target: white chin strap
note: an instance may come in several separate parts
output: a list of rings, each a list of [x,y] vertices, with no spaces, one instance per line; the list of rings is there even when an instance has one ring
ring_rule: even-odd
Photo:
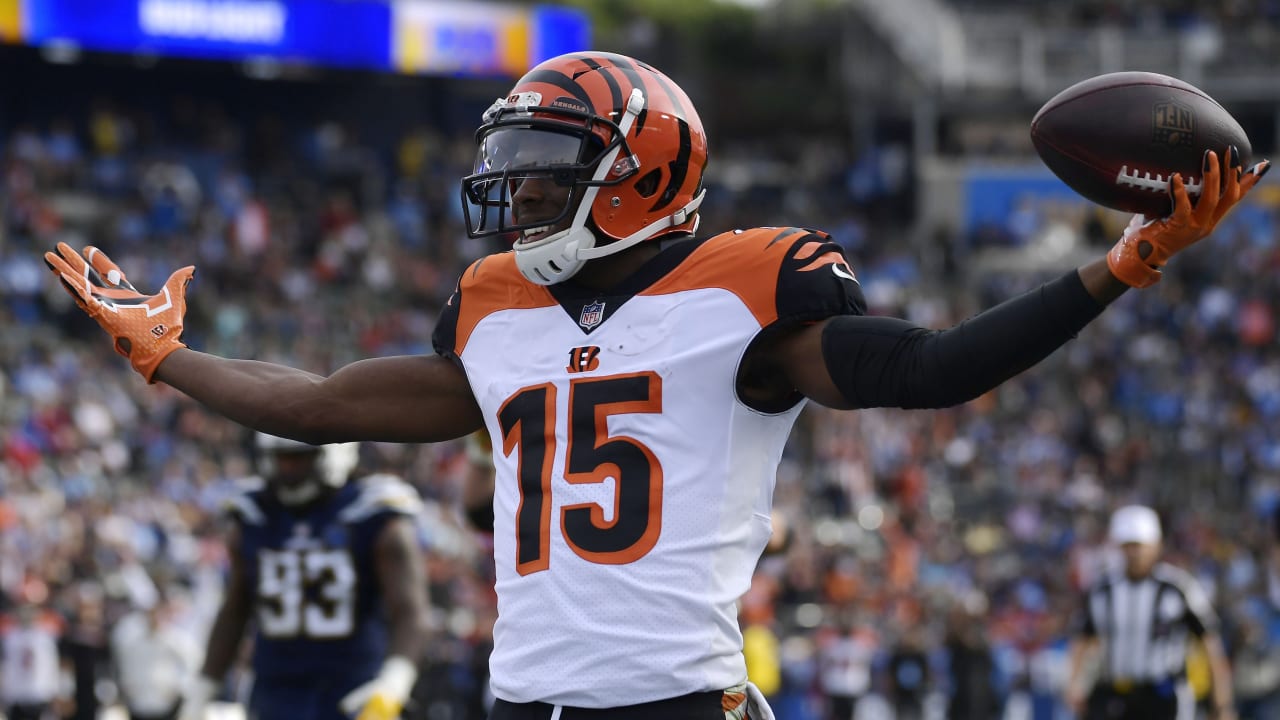
[[[583,261],[604,257],[631,247],[663,230],[683,224],[687,221],[689,216],[697,210],[706,195],[704,189],[687,204],[670,215],[660,219],[642,228],[629,236],[603,246],[583,248],[578,251],[577,257]],[[695,218],[695,225],[693,229],[696,233],[699,218]]]
[[[705,190],[677,211],[646,226],[624,238],[600,247],[596,247],[596,237],[586,226],[595,199],[600,189],[600,185],[591,185],[584,193],[573,220],[569,227],[528,244],[516,243],[514,253],[517,266],[526,279],[538,285],[551,285],[568,279],[578,272],[586,261],[607,256],[631,247],[665,229],[683,224],[697,210],[705,195]],[[620,135],[625,138],[639,113],[645,108],[645,98],[641,89],[633,89],[619,128]],[[602,181],[611,169],[622,146],[618,144],[600,161],[592,178],[593,183]]]

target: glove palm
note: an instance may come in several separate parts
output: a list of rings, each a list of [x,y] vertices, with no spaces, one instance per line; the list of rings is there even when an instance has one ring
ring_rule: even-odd
[[[1223,217],[1238,203],[1269,169],[1269,161],[1263,161],[1242,173],[1237,149],[1231,148],[1220,165],[1216,152],[1206,151],[1202,189],[1194,209],[1181,176],[1175,173],[1170,180],[1170,192],[1174,201],[1174,211],[1169,217],[1149,221],[1141,215],[1135,216],[1117,243],[1107,255],[1107,264],[1113,275],[1132,287],[1145,288],[1158,282],[1162,274],[1160,270],[1172,256],[1210,234]],[[1225,174],[1225,186],[1221,180]]]
[[[131,284],[117,265],[103,252],[92,246],[85,247],[82,256],[65,243],[58,243],[56,252],[45,252],[44,260],[80,308],[112,336],[116,352],[129,359],[132,367],[150,383],[161,361],[175,350],[186,347],[180,340],[186,306],[185,290],[194,273],[194,266],[188,266],[175,271],[168,279],[159,293],[145,296]]]

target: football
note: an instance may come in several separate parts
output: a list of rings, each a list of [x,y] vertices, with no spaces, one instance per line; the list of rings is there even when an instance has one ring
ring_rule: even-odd
[[[1102,206],[1152,217],[1166,216],[1173,210],[1167,186],[1172,173],[1180,173],[1194,203],[1201,189],[1204,151],[1215,150],[1220,158],[1230,145],[1237,146],[1243,167],[1248,167],[1252,147],[1243,129],[1230,113],[1203,91],[1176,78],[1149,72],[1118,72],[1093,77],[1066,88],[1041,107],[1031,122],[1031,139],[1041,159],[1063,181],[1082,196]]]

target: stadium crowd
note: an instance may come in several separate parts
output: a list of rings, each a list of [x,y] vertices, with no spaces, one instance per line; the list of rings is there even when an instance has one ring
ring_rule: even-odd
[[[749,668],[781,718],[919,717],[1060,718],[1068,639],[1083,587],[1112,560],[1103,536],[1110,509],[1133,500],[1155,505],[1165,517],[1168,556],[1210,587],[1232,656],[1242,717],[1267,718],[1280,711],[1280,584],[1271,561],[1280,488],[1280,353],[1275,343],[1280,231],[1264,198],[1173,268],[1159,288],[1126,297],[1048,362],[976,401],[942,412],[807,410],[788,450],[776,489],[776,538],[742,604]],[[354,127],[319,118],[301,127],[235,120],[215,103],[186,99],[161,108],[96,102],[85,112],[2,127],[0,274],[0,597],[8,635],[34,628],[58,645],[39,681],[23,681],[16,654],[0,656],[0,700],[8,707],[47,703],[61,716],[87,719],[118,700],[121,677],[111,638],[131,613],[161,608],[160,620],[201,644],[221,586],[220,504],[254,469],[248,434],[162,386],[146,386],[120,359],[101,352],[105,338],[48,279],[39,256],[58,241],[107,247],[141,289],[155,288],[179,264],[196,264],[185,340],[217,354],[271,359],[323,373],[362,356],[431,352],[429,337],[439,308],[469,260],[501,248],[464,239],[456,181],[469,167],[473,148],[467,136],[410,127],[380,146]],[[724,180],[710,190],[704,233],[756,222],[826,227],[846,248],[873,310],[940,328],[1042,279],[1031,273],[977,275],[920,256],[899,241],[856,174],[835,164],[779,190]],[[367,445],[362,466],[404,475],[429,503],[422,521],[436,634],[411,717],[481,718],[484,712],[486,651],[495,614],[487,540],[463,521],[458,506],[467,461],[462,442],[428,446]],[[731,138],[716,138],[712,164],[744,159]]]

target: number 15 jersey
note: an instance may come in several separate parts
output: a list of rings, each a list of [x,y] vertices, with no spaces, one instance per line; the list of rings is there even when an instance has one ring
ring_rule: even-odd
[[[801,406],[800,398],[774,413],[752,409],[739,398],[734,385],[747,348],[763,329],[863,312],[862,294],[841,253],[823,234],[795,228],[760,228],[671,244],[622,285],[602,294],[570,282],[543,288],[522,278],[509,252],[484,258],[466,270],[434,334],[436,352],[456,359],[465,371],[493,441],[496,472],[494,545],[499,616],[491,662],[492,690],[502,700],[609,708],[728,687],[747,678],[735,610],[770,534],[771,496],[783,446]]]

